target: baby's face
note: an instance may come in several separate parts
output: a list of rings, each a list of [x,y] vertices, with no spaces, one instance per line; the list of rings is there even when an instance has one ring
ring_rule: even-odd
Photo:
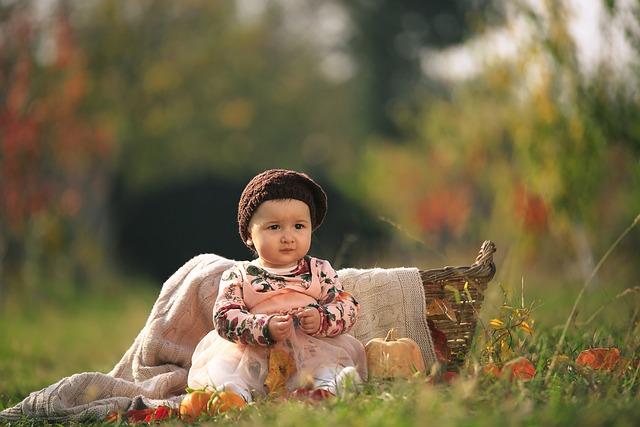
[[[271,268],[285,268],[292,267],[309,252],[311,241],[312,227],[309,208],[307,204],[301,201],[293,199],[279,199],[265,201],[259,206],[251,219],[248,229],[251,240],[263,266]]]

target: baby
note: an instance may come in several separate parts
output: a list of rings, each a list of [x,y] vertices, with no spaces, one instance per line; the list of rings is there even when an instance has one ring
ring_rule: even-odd
[[[348,381],[357,383],[366,376],[366,359],[363,346],[358,340],[345,333],[355,324],[359,307],[353,296],[345,291],[329,262],[309,256],[312,233],[323,222],[327,209],[327,199],[324,190],[306,174],[288,170],[274,169],[260,173],[247,184],[240,198],[238,209],[239,232],[244,243],[258,255],[256,260],[239,262],[222,274],[214,312],[215,328],[200,341],[193,355],[187,384],[192,388],[208,387],[239,394],[248,402],[255,397],[275,392],[278,386],[273,378],[274,364],[280,363],[281,387],[285,392],[295,392],[301,388],[316,390],[322,396],[334,395]]]

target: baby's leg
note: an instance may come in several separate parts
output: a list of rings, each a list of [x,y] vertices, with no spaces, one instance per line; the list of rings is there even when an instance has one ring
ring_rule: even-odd
[[[358,385],[362,383],[362,380],[355,367],[348,366],[348,367],[333,365],[326,365],[318,368],[314,373],[314,388],[323,389],[328,391],[334,395],[342,395],[349,391],[356,391]]]
[[[237,345],[221,338],[213,331],[203,339],[196,349],[192,360],[192,364],[188,377],[188,386],[194,389],[207,387],[220,391],[225,390],[234,392],[241,396],[248,402],[252,402],[252,392],[262,393],[264,379],[268,370],[267,350],[260,348]]]
[[[218,392],[225,391],[230,391],[235,393],[239,395],[248,403],[252,402],[252,397],[249,386],[241,381],[234,382],[227,382],[221,385],[216,388]]]

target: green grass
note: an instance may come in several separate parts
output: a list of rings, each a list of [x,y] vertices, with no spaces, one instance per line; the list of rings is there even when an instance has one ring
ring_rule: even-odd
[[[517,345],[516,354],[528,357],[537,366],[538,374],[531,382],[515,382],[487,377],[473,364],[465,369],[458,380],[450,385],[432,385],[421,379],[391,383],[368,384],[361,393],[312,405],[298,402],[259,401],[243,411],[198,421],[199,425],[279,426],[411,426],[415,425],[450,426],[562,426],[569,425],[592,426],[605,425],[634,426],[640,418],[640,374],[637,369],[629,368],[619,375],[603,372],[581,371],[572,363],[558,367],[548,384],[544,383],[545,371],[560,334],[560,328],[554,328],[569,312],[575,289],[563,285],[552,299],[547,288],[548,305],[543,303],[534,314],[537,321],[535,334]],[[108,371],[119,359],[144,323],[158,291],[139,288],[117,297],[89,297],[71,302],[30,306],[10,305],[0,317],[0,407],[7,407],[18,402],[28,394],[73,373],[85,371]],[[637,319],[631,320],[632,311],[638,306],[638,295],[631,295],[629,299],[615,301],[589,325],[571,327],[562,353],[574,360],[581,350],[594,346],[617,346],[626,358],[640,360],[640,327]],[[588,295],[583,309],[593,310],[597,306]],[[539,289],[531,294],[541,300],[546,291]],[[166,424],[180,425],[181,421],[173,420]],[[490,312],[497,307],[487,306],[485,311]],[[32,425],[27,420],[17,425]],[[583,319],[593,312],[585,311]]]
[[[7,407],[18,402],[32,391],[40,389],[64,377],[78,372],[91,371],[108,372],[124,353],[144,324],[156,297],[157,290],[137,286],[132,292],[86,296],[78,299],[52,302],[22,302],[8,301],[0,315],[0,407]]]

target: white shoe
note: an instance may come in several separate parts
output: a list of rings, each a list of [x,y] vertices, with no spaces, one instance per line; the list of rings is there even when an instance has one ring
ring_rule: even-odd
[[[358,392],[358,386],[363,382],[355,367],[347,367],[342,369],[336,377],[336,396],[343,396],[350,392]]]

